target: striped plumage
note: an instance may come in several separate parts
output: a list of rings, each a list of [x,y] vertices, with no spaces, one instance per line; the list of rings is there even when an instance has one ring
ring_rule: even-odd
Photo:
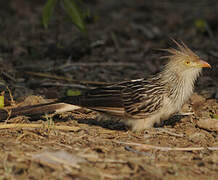
[[[160,95],[166,91],[162,87],[161,78],[156,76],[149,79],[140,79],[122,82],[101,88],[99,88],[85,92],[83,95],[79,96],[66,97],[60,100],[62,102],[69,103],[83,107],[84,107],[114,115],[121,116],[130,116],[134,118],[139,118],[147,116],[161,107],[161,100]],[[154,94],[159,94],[158,96],[154,96]]]
[[[56,106],[53,109],[52,103],[45,105],[41,105],[47,108],[46,113],[51,112],[62,112],[66,110],[70,110],[84,107],[121,118],[126,124],[131,126],[134,131],[137,131],[152,127],[155,124],[167,119],[172,115],[180,110],[183,104],[188,100],[192,93],[194,88],[194,83],[201,71],[203,67],[211,67],[207,62],[203,61],[183,43],[179,44],[176,42],[178,49],[166,49],[171,54],[165,57],[169,59],[163,71],[146,79],[140,79],[122,82],[96,89],[90,90],[79,96],[67,97],[60,100],[59,102],[65,102],[60,106]],[[66,109],[64,103],[68,103],[75,106]],[[34,112],[34,108],[32,108],[30,114]],[[38,104],[36,108],[40,108]],[[40,112],[44,112],[42,108]]]

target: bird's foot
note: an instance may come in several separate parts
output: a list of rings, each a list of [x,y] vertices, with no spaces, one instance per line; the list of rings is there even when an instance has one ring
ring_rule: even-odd
[[[131,119],[130,121],[129,119],[127,124],[130,126],[131,126],[132,131],[141,131],[143,130],[152,128],[154,125],[155,121],[151,119]]]

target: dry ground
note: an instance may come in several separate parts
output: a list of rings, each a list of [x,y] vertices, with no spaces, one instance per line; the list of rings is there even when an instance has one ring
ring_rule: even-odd
[[[218,4],[215,0],[175,2],[170,0],[162,1],[150,1],[113,0],[107,1],[97,0],[85,1],[86,6],[90,8],[92,15],[87,20],[88,38],[82,37],[72,24],[56,16],[47,30],[43,29],[40,17],[44,1],[35,1],[16,0],[18,1],[0,1],[0,65],[1,79],[0,92],[5,91],[6,105],[18,105],[26,98],[25,103],[33,104],[47,100],[37,97],[40,95],[47,99],[64,96],[69,89],[80,90],[94,86],[84,81],[99,82],[113,82],[142,77],[158,72],[163,66],[164,62],[158,58],[165,54],[154,49],[174,46],[170,38],[181,39],[191,48],[212,65],[213,69],[204,71],[203,76],[198,79],[196,86],[196,92],[183,108],[183,112],[190,114],[185,116],[178,115],[169,120],[160,128],[155,128],[138,133],[128,131],[121,123],[111,122],[99,122],[95,120],[95,112],[84,109],[77,111],[54,116],[48,116],[33,121],[25,117],[12,118],[0,124],[0,179],[141,179],[208,179],[215,180],[218,176],[218,135],[217,130],[218,100],[218,75],[217,71],[218,45],[218,18],[217,14]],[[5,86],[9,87],[15,102],[12,104],[8,91]]]

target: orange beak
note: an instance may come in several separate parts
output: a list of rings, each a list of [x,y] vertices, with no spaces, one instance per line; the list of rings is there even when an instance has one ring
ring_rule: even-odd
[[[200,59],[198,63],[200,67],[207,68],[212,68],[210,67],[212,66],[205,61],[201,60]]]

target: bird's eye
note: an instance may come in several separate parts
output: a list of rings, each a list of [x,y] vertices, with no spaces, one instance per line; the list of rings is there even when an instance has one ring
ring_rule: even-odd
[[[190,64],[190,61],[185,61],[185,64],[188,65]]]

